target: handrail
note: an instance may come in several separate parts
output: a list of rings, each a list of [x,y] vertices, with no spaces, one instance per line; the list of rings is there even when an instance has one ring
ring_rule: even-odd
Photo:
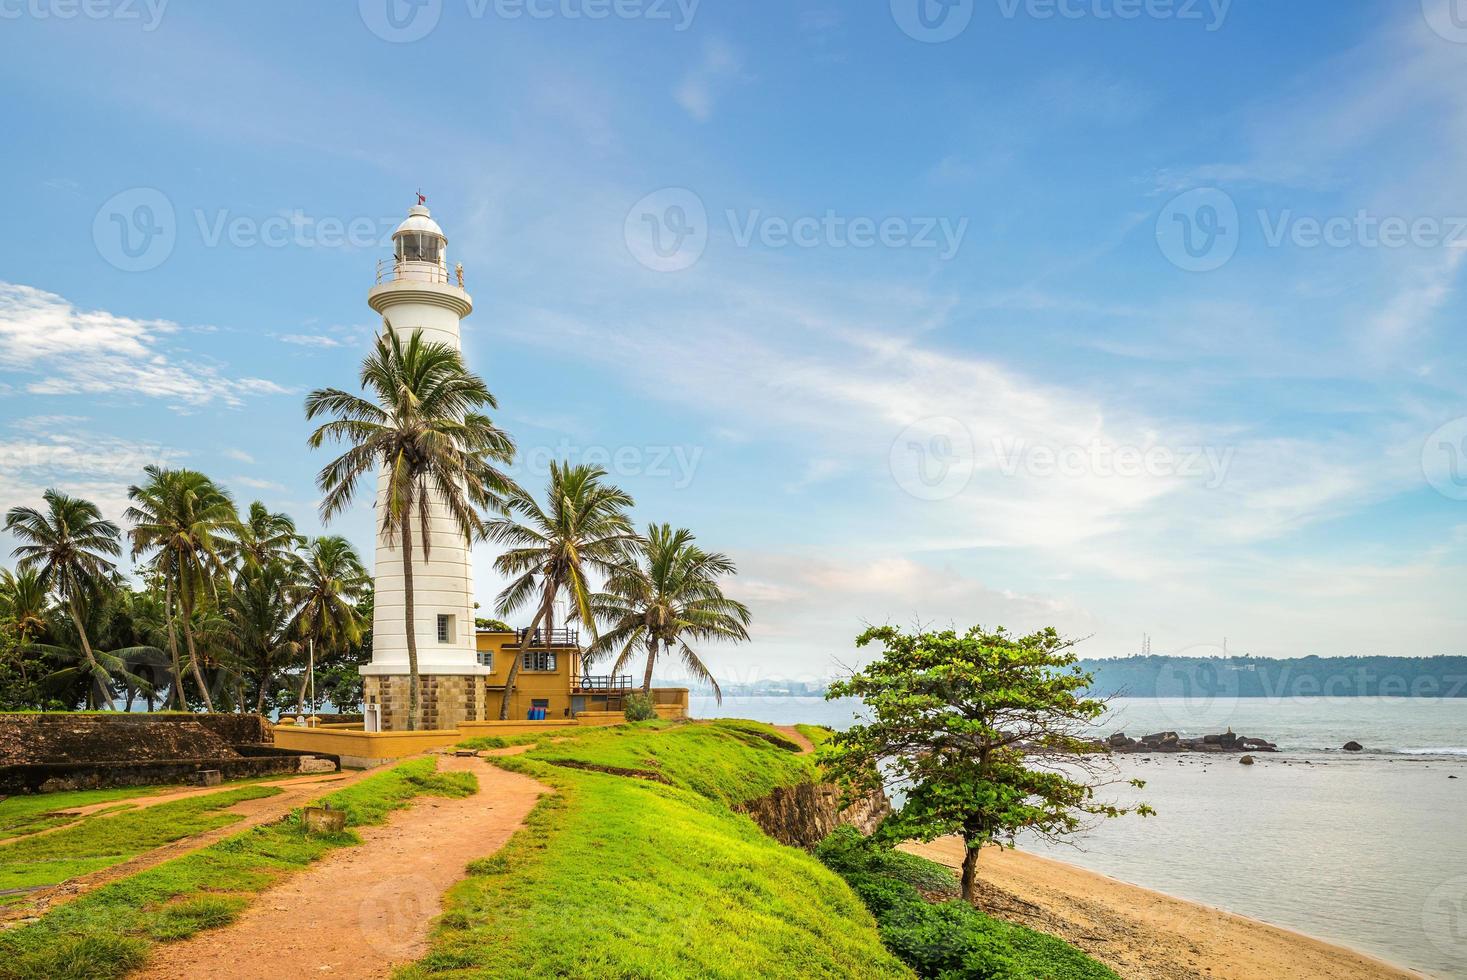
[[[532,636],[527,628],[516,630],[516,645],[522,648],[538,646],[542,647],[573,646],[579,646],[579,635],[578,630],[565,627],[558,627],[551,630],[536,629]]]
[[[461,263],[456,264],[452,272],[429,262],[410,262],[394,259],[378,259],[376,271],[376,284],[381,285],[392,282],[424,282],[456,286],[464,289],[463,267]]]
[[[633,678],[629,675],[585,675],[573,679],[572,685],[576,690],[595,691],[630,691],[633,686]]]

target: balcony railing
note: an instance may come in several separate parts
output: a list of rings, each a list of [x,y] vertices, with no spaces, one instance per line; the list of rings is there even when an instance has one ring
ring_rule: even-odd
[[[523,649],[527,647],[550,647],[579,646],[579,635],[577,629],[562,627],[549,630],[536,629],[532,635],[528,629],[516,629],[516,645]]]
[[[585,675],[573,679],[572,683],[573,689],[577,692],[592,692],[623,693],[632,690],[634,686],[633,679],[630,675]]]
[[[431,262],[405,262],[396,260],[378,259],[376,271],[376,285],[394,282],[424,282],[451,285],[464,289],[464,281],[462,264],[457,264],[451,272]]]

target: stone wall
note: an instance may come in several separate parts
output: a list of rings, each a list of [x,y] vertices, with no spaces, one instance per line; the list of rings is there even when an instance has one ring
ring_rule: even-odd
[[[420,730],[445,730],[454,728],[463,721],[485,720],[485,690],[482,676],[420,675],[422,705]],[[382,727],[384,731],[408,731],[408,702],[410,677],[406,675],[365,675],[364,680],[364,702],[381,704]]]
[[[892,808],[884,794],[879,792],[856,802],[844,810],[839,809],[839,790],[835,785],[823,783],[809,783],[777,788],[767,795],[736,808],[753,819],[765,833],[786,845],[810,849],[839,826],[851,825],[864,834],[871,833]]]
[[[200,770],[217,769],[228,779],[299,771],[307,754],[275,749],[271,727],[259,716],[213,714],[46,713],[42,714],[0,714],[0,793],[48,792],[52,790],[144,785],[182,781]]]

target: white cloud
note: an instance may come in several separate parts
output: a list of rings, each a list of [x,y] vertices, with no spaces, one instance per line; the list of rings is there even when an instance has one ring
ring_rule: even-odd
[[[287,334],[278,336],[280,340],[285,343],[301,346],[324,348],[338,348],[346,345],[346,341],[342,338],[316,334]]]
[[[675,101],[697,122],[708,122],[712,117],[716,98],[729,81],[737,78],[742,70],[740,60],[734,49],[725,43],[715,40],[706,44],[701,62],[684,76],[673,91]]]
[[[233,448],[229,448],[221,451],[223,457],[247,464],[253,464],[257,461],[251,455],[241,450]]]
[[[228,378],[213,366],[172,354],[162,342],[181,329],[171,321],[134,319],[99,310],[78,310],[61,296],[29,286],[0,282],[0,367],[37,378],[23,384],[27,392],[46,395],[99,394],[129,394],[160,398],[179,405],[198,406],[217,401],[236,407],[249,395],[285,393],[285,388],[260,378]]]
[[[277,482],[246,476],[236,475],[229,481],[252,489],[269,491],[284,492],[288,488]]]
[[[0,438],[0,498],[7,506],[40,504],[42,492],[52,487],[96,502],[108,518],[118,521],[127,505],[127,486],[140,480],[146,465],[175,466],[188,456],[187,452],[156,443],[127,439],[89,431],[72,420],[42,417],[18,421],[9,426],[10,433]]]

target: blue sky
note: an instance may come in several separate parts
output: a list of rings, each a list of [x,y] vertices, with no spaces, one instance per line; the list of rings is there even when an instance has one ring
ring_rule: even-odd
[[[385,237],[422,187],[476,300],[464,339],[537,483],[550,455],[600,459],[638,500],[637,518],[684,524],[740,562],[737,591],[755,610],[754,644],[712,656],[723,677],[823,675],[856,659],[850,640],[866,622],[1059,626],[1095,657],[1130,654],[1150,632],[1155,652],[1208,653],[1221,645],[1266,655],[1462,653],[1467,489],[1451,462],[1467,448],[1461,258],[1467,245],[1467,14],[1438,3],[1007,0],[875,4],[548,0],[371,0],[338,4],[0,0],[7,217],[0,252],[0,504],[29,501],[50,484],[90,495],[115,515],[144,462],[191,465],[319,530],[301,400],[313,386],[348,385],[377,321],[364,302]],[[370,551],[370,516],[364,509],[335,526]],[[481,545],[477,589],[486,609],[498,588]]]

